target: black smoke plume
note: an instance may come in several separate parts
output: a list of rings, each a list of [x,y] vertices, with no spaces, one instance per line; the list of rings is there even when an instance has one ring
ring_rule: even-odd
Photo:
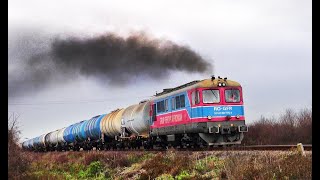
[[[179,45],[171,41],[162,39],[155,39],[141,32],[132,34],[127,37],[123,37],[113,33],[108,33],[99,36],[86,38],[75,37],[61,38],[57,38],[52,41],[48,51],[42,53],[32,54],[27,60],[24,69],[24,77],[9,79],[9,92],[15,93],[21,91],[21,85],[27,86],[34,90],[52,81],[57,76],[70,77],[76,74],[93,77],[105,81],[112,83],[114,85],[123,85],[133,77],[140,77],[145,76],[155,80],[165,78],[173,71],[180,71],[212,74],[212,65],[189,47],[184,45]]]

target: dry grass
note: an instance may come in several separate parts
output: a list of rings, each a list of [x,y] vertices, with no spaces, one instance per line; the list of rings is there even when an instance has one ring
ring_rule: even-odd
[[[177,151],[157,152],[98,152],[93,151],[89,152],[61,152],[39,153],[28,153],[28,156],[33,159],[24,178],[29,179],[83,179],[80,177],[92,177],[88,179],[114,179],[118,180],[123,179],[211,179],[228,179],[232,180],[251,179],[311,179],[311,164],[312,154],[309,150],[306,157],[301,156],[297,151],[229,151],[225,152],[221,151],[213,152],[181,152]],[[98,166],[92,171],[92,166],[98,162]]]
[[[166,152],[162,152],[158,153],[153,157],[149,159],[144,162],[141,168],[146,170],[145,171],[141,176],[141,179],[149,179],[149,178],[153,179],[164,173],[167,173],[173,175],[171,176],[176,176],[177,174],[183,170],[191,170],[192,166],[192,161],[191,157],[186,154],[182,152],[177,152],[170,151]]]
[[[260,152],[235,153],[225,159],[225,166],[224,171],[228,179],[266,179],[311,179],[312,169],[312,157],[310,151],[306,157],[301,156],[297,151],[285,152],[271,152],[263,151]]]

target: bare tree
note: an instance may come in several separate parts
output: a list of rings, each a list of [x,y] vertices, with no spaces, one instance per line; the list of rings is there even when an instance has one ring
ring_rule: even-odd
[[[299,137],[299,141],[305,141],[305,143],[311,144],[312,142],[312,110],[310,109],[304,108],[306,109],[303,109],[299,112],[297,120],[297,131],[298,131],[300,135]]]
[[[26,156],[22,150],[19,146],[19,135],[21,132],[18,125],[19,123],[18,118],[21,116],[15,113],[12,113],[8,118],[8,179],[19,179],[26,170],[28,166],[29,162],[29,161]]]
[[[307,144],[312,144],[312,109],[305,108],[301,110],[297,113],[291,109],[287,109],[278,119],[274,118],[268,118],[261,116],[259,120],[253,123],[248,125],[249,126],[249,130],[244,139],[243,143],[246,144],[295,144],[299,142]]]
[[[18,119],[20,116],[19,114],[15,114],[14,112],[9,116],[8,121],[8,154],[12,148],[15,148],[20,145],[18,145],[19,139],[19,134],[22,132],[19,129],[18,123]]]

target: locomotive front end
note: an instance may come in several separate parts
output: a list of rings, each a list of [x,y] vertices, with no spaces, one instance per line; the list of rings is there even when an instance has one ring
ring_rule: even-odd
[[[242,88],[238,82],[227,80],[227,78],[216,78],[212,77],[212,79],[202,81],[200,86],[191,92],[191,114],[193,123],[197,123],[198,130],[202,129],[203,132],[199,132],[199,136],[210,145],[217,145],[240,144],[243,138],[243,133],[249,131],[245,123],[244,108]]]

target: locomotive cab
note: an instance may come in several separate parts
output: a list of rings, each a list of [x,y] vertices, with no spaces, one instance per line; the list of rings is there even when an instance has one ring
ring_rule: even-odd
[[[218,88],[198,88],[191,92],[191,98],[192,96],[191,102],[192,112],[191,117],[196,120],[202,119],[200,121],[204,120],[202,117],[208,117],[204,119],[211,120],[219,121],[228,120],[244,120],[244,113],[242,95],[242,91],[241,87],[222,87]],[[200,107],[200,112],[199,110]]]

